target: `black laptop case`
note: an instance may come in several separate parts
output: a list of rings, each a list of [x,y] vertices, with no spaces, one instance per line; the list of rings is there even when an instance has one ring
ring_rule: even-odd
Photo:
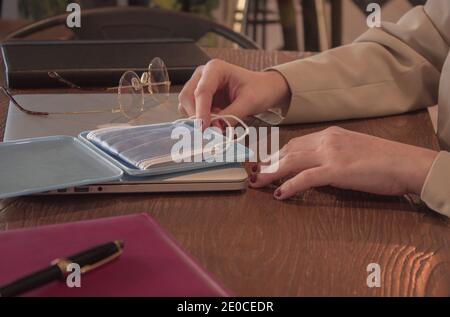
[[[195,68],[208,62],[209,58],[193,41],[182,39],[163,39],[165,40],[99,41],[14,41],[2,43],[1,47],[5,66],[6,81],[8,88],[14,89],[33,88],[52,88],[65,86],[58,81],[49,77],[48,72],[53,71],[80,86],[93,87],[112,87],[117,86],[123,73],[130,69],[140,74],[148,69],[149,64],[154,57],[161,57],[166,64],[172,84],[184,84],[191,76]]]

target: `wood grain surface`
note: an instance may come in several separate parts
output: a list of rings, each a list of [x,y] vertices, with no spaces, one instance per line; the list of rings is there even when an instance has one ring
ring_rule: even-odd
[[[270,189],[227,193],[128,194],[120,195],[64,197],[28,197],[0,201],[0,231],[138,213],[149,213],[191,254],[220,281],[239,296],[450,296],[450,222],[419,204],[414,204],[404,197],[386,197],[329,188],[322,188],[309,191],[287,202],[275,202]],[[281,128],[281,144],[286,143],[291,138],[316,131],[333,124],[349,129],[419,146],[439,149],[427,111],[422,111],[409,114],[383,118],[312,125],[294,125]],[[272,52],[223,49],[207,49],[209,55],[252,69],[259,69],[305,56],[301,53]],[[367,265],[377,262],[381,267],[381,287],[372,289],[367,286]],[[3,136],[7,102],[6,98],[0,97],[0,132]]]

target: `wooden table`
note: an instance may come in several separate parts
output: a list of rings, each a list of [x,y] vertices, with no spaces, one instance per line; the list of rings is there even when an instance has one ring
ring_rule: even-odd
[[[28,197],[0,201],[0,231],[138,213],[149,213],[189,252],[208,270],[239,296],[409,296],[450,295],[450,222],[420,205],[413,204],[403,197],[385,197],[327,188],[309,191],[297,199],[284,202],[275,201],[270,190],[248,190],[244,192],[220,193],[134,194],[67,197]],[[427,111],[410,114],[369,120],[350,121],[333,123],[345,128],[419,146],[439,149]],[[258,69],[304,56],[299,53],[283,53],[256,51],[209,49],[207,54],[253,69]],[[290,126],[281,128],[281,144],[286,143],[291,138],[322,129],[331,124]],[[367,267],[371,263],[381,264],[382,287],[371,289],[366,285]],[[7,99],[0,97],[0,132],[3,136]]]

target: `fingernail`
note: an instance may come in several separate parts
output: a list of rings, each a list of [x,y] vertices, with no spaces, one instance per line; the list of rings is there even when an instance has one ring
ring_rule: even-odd
[[[225,130],[223,126],[220,121],[216,121],[212,124],[217,128],[223,133],[225,132]]]
[[[226,133],[227,129],[226,131],[226,126],[224,124],[220,124],[220,128],[222,132],[222,133]]]
[[[224,131],[225,133],[227,126],[225,122],[221,120],[218,121],[223,132]]]
[[[258,171],[258,165],[254,165],[252,168],[252,172],[255,173],[259,172]]]
[[[280,199],[282,196],[282,191],[279,187],[275,192],[275,194],[274,194],[277,199]]]
[[[257,180],[257,176],[254,174],[253,173],[250,177],[250,181],[251,183],[255,183]]]

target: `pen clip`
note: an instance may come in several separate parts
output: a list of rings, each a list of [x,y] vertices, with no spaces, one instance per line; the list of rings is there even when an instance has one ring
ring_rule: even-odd
[[[81,273],[84,274],[91,271],[96,269],[108,263],[113,261],[119,257],[122,253],[123,251],[121,250],[114,254],[109,257],[102,260],[97,263],[90,265],[85,266],[81,268]]]

